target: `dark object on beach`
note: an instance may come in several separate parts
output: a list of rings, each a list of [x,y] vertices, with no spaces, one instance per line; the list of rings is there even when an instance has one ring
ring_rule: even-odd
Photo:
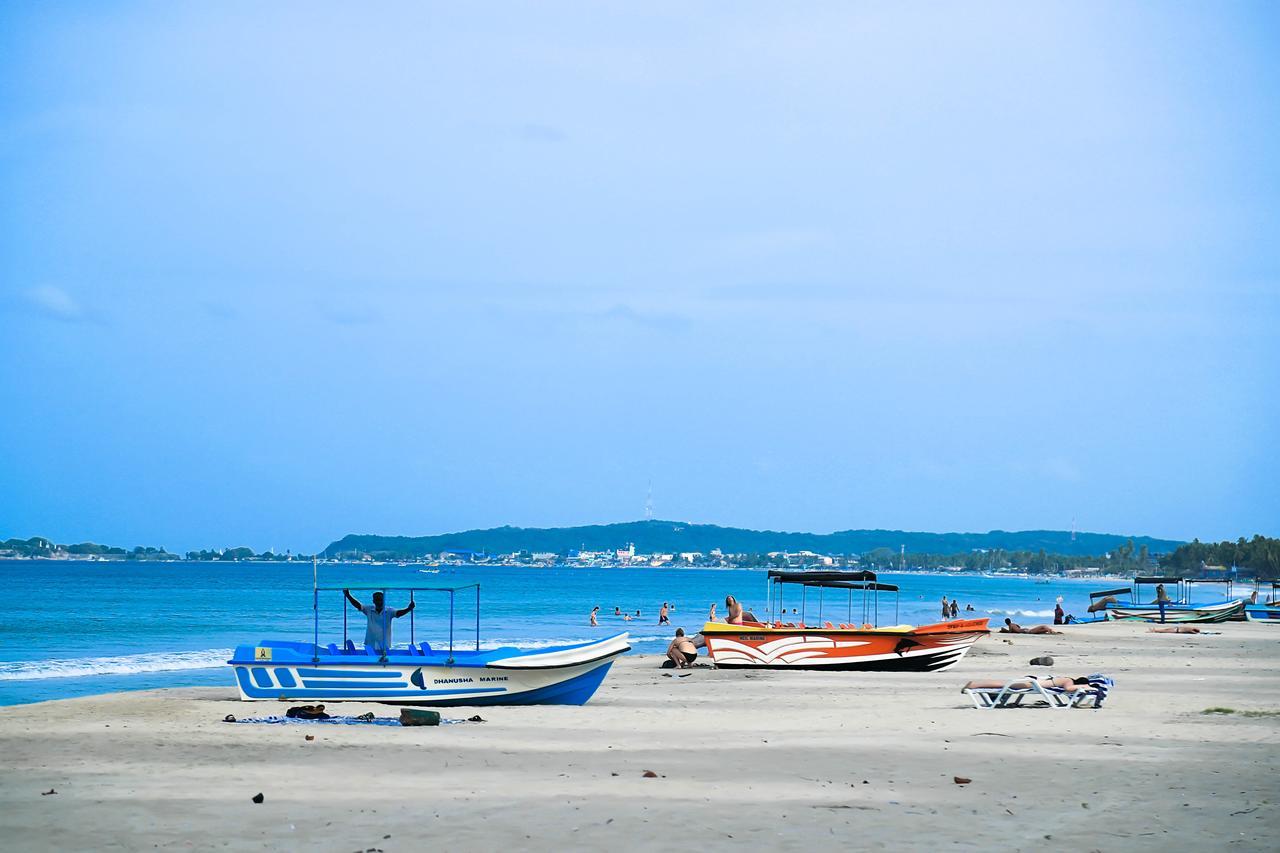
[[[305,735],[304,738],[305,741],[313,741],[315,740],[315,736],[313,735]]]
[[[41,792],[41,796],[45,796],[57,794],[55,789],[51,788],[49,791]]]
[[[442,718],[439,712],[427,709],[407,708],[402,708],[400,714],[400,723],[404,726],[439,726]]]
[[[1034,658],[1031,659],[1029,663],[1033,666],[1042,666],[1049,667],[1054,665],[1054,658],[1046,655]]]
[[[264,802],[264,794],[260,792],[253,797],[252,796],[252,801],[257,804],[260,804]]]
[[[329,719],[330,715],[325,712],[325,707],[322,703],[317,705],[311,705],[297,706],[289,708],[286,713],[286,717],[297,719]]]
[[[367,712],[356,716],[355,719],[360,721],[371,722],[375,719],[375,715],[371,712]]]
[[[475,715],[467,720],[470,722],[486,722],[480,715]]]
[[[642,774],[643,778],[658,778],[658,774],[653,771],[649,770],[645,770]]]
[[[957,776],[953,776],[953,780],[955,784],[960,785],[966,785],[971,783],[972,779],[965,777]]]
[[[236,722],[234,715],[229,714],[224,717],[223,722],[227,722],[232,723]]]

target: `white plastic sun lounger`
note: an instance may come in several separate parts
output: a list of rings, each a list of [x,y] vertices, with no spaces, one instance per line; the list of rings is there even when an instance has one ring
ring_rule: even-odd
[[[1060,688],[1045,688],[1040,683],[1041,678],[1052,677],[1030,675],[1007,682],[1003,687],[981,688],[966,688],[962,691],[972,700],[976,708],[985,709],[1019,707],[1025,697],[1030,696],[1052,708],[1084,707],[1091,697],[1096,708],[1099,694],[1096,689],[1090,688],[1067,691]]]

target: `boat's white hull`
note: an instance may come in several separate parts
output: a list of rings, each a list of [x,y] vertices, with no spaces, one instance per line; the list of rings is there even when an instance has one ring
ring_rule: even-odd
[[[383,663],[371,656],[321,655],[318,661],[279,660],[284,654],[260,656],[266,647],[256,649],[255,659],[231,660],[242,701],[362,701],[422,705],[583,704],[594,692],[616,658],[629,649],[626,633],[603,641],[571,648],[467,663],[460,655],[457,664],[417,663],[411,657],[393,656]]]

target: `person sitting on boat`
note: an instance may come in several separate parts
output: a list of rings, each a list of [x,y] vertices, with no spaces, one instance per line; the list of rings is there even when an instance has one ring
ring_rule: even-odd
[[[1090,604],[1087,609],[1089,613],[1092,613],[1104,610],[1110,605],[1117,605],[1121,604],[1115,596],[1107,596],[1099,600]]]
[[[668,660],[663,663],[663,668],[681,668],[692,667],[698,656],[697,649],[693,641],[686,637],[683,628],[676,628],[675,637],[669,646],[667,652]]]
[[[1036,625],[1029,628],[1025,628],[1014,622],[1007,616],[1004,621],[1006,627],[999,629],[999,633],[1024,634],[1061,634],[1062,632],[1053,630],[1050,626],[1044,625]]]
[[[1166,603],[1164,604],[1172,603],[1172,600],[1167,593],[1163,584],[1157,584],[1156,589],[1156,599],[1152,602],[1157,604]]]
[[[366,649],[384,654],[392,645],[392,621],[409,613],[416,608],[416,603],[411,601],[408,607],[398,610],[386,608],[384,593],[380,591],[374,592],[372,596],[373,604],[363,605],[344,588],[344,595],[356,609],[367,617],[367,626],[364,644]]]
[[[731,595],[727,595],[725,602],[727,613],[726,623],[733,625],[740,625],[747,621],[756,622],[760,621],[750,611],[744,612],[741,604]]]

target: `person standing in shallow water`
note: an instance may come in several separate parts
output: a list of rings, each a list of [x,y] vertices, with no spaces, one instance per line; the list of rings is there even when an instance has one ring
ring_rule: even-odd
[[[591,627],[598,627],[597,614],[600,608],[597,604],[592,610],[590,616],[590,623],[589,623]]]
[[[669,623],[669,614],[668,603],[665,601],[660,609],[658,623],[660,625],[664,625]]]
[[[949,619],[950,614],[950,610],[947,597],[943,594],[941,601],[941,617],[944,621]]]

